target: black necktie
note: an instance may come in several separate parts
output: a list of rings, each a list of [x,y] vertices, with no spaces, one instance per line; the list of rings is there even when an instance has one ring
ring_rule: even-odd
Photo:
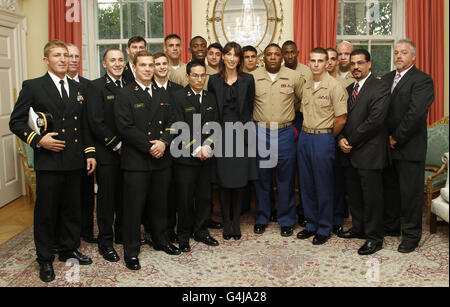
[[[64,86],[64,80],[60,80],[61,88],[62,99],[64,103],[69,103],[69,98]]]
[[[118,88],[122,88],[122,86],[120,80],[116,80],[116,82],[115,82]]]
[[[152,96],[149,90],[151,89],[147,87],[146,89],[145,87],[145,91],[150,97],[151,99],[152,97]]]

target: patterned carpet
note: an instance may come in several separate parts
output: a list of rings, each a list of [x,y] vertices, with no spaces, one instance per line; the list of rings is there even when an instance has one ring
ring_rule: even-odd
[[[49,284],[41,283],[38,277],[39,268],[35,258],[32,228],[25,231],[0,247],[0,287],[27,286],[40,286],[61,287],[65,286],[84,287],[98,286],[103,287],[280,287],[333,287],[337,286],[352,287],[422,286],[431,287],[438,286],[449,287],[449,240],[448,225],[439,227],[437,234],[431,235],[426,224],[420,248],[410,254],[401,254],[396,251],[401,238],[386,238],[383,250],[372,256],[358,256],[357,249],[364,243],[363,239],[346,240],[333,236],[324,246],[312,246],[311,240],[303,241],[296,239],[296,233],[302,229],[298,227],[293,237],[281,238],[277,224],[271,222],[265,234],[256,236],[253,232],[253,217],[245,214],[242,218],[242,228],[243,238],[239,241],[224,241],[220,230],[212,230],[211,234],[221,243],[219,247],[209,247],[191,240],[192,252],[178,256],[170,256],[154,250],[148,246],[143,246],[140,257],[142,269],[137,272],[127,270],[122,259],[119,263],[108,263],[98,254],[96,246],[83,242],[80,251],[93,258],[93,265],[80,267],[78,283],[74,268],[58,261],[54,263],[56,280]],[[123,251],[121,245],[115,247],[122,258]]]

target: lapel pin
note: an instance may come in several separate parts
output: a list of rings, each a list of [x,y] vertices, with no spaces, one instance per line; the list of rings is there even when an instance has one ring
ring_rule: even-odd
[[[137,92],[138,90],[139,92],[139,89],[137,85],[134,90]]]

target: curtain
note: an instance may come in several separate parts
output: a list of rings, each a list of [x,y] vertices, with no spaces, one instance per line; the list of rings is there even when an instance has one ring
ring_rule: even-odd
[[[328,48],[331,47],[335,48],[336,44],[339,4],[339,0],[294,0],[294,40],[297,44],[299,48],[299,62],[306,64],[309,62],[309,53],[313,48],[318,47]]]
[[[192,27],[191,0],[164,0],[164,35],[173,34],[178,34],[181,38],[181,43],[183,48],[181,55],[180,60],[186,63],[190,60],[191,57],[188,49],[192,33]]]
[[[82,32],[81,9],[81,0],[48,0],[49,14],[49,41],[58,39],[67,43],[71,43],[76,45],[82,53]],[[82,64],[80,59],[80,65],[79,74],[82,74]]]
[[[417,47],[416,60],[415,65],[433,78],[435,89],[435,101],[431,107],[428,120],[430,125],[431,124],[441,119],[444,115],[444,43],[444,0],[406,0],[406,36],[413,41]]]

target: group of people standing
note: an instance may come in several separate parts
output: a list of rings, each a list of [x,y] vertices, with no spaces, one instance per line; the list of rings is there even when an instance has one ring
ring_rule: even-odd
[[[412,41],[402,40],[397,44],[394,55],[395,71],[378,80],[371,72],[371,56],[365,49],[354,50],[349,42],[341,42],[336,49],[315,48],[310,52],[309,67],[298,62],[298,49],[294,41],[266,46],[263,56],[264,65],[259,68],[256,48],[229,42],[224,47],[216,43],[209,46],[204,38],[197,36],[190,41],[191,62],[185,64],[180,61],[182,47],[179,35],[172,34],[165,37],[164,52],[150,53],[144,38],[136,36],[129,39],[127,51],[129,63],[120,49],[108,48],[103,57],[104,76],[91,82],[78,76],[79,50],[74,46],[58,41],[49,42],[44,48],[44,59],[49,72],[39,79],[25,81],[10,120],[10,129],[34,149],[37,190],[34,233],[41,280],[49,282],[55,279],[52,263],[57,253],[60,261],[76,259],[80,265],[92,264],[92,259],[78,252],[80,239],[97,244],[102,257],[111,263],[121,260],[112,243],[123,244],[125,266],[131,270],[140,270],[139,255],[142,243],[172,255],[191,252],[190,238],[213,247],[220,243],[210,235],[208,228],[223,228],[223,240],[241,240],[240,216],[252,182],[255,188],[256,200],[254,233],[263,234],[271,219],[274,178],[278,193],[277,219],[283,237],[292,236],[297,221],[305,228],[296,235],[300,239],[312,238],[313,245],[325,244],[333,232],[341,238],[361,238],[367,240],[358,252],[362,255],[369,255],[381,249],[384,235],[404,236],[399,252],[411,252],[419,245],[421,234],[423,168],[426,150],[426,122],[428,109],[433,101],[433,83],[430,77],[414,67],[415,47]],[[211,220],[213,183],[218,185],[223,224]],[[94,170],[98,186],[97,207],[98,238],[94,238],[92,222]],[[30,107],[45,119],[45,127],[39,131],[31,130],[28,121]],[[346,213],[346,195],[352,216],[352,228],[346,231],[342,227]],[[295,174],[299,175],[300,205],[295,204]],[[228,128],[240,125],[247,127],[243,134]],[[152,240],[142,239],[141,225]]]

